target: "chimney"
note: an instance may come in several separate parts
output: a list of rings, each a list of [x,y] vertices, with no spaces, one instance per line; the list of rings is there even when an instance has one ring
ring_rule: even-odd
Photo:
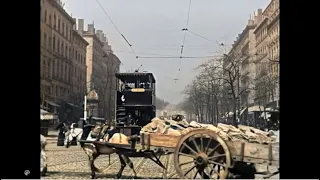
[[[104,34],[103,39],[106,44],[108,44],[108,42],[106,36]]]
[[[258,9],[257,12],[257,16],[263,15],[262,14],[262,9]]]
[[[254,17],[254,24],[259,24],[262,20],[262,9],[258,9],[257,11],[257,15],[255,16]]]
[[[104,33],[103,35],[103,30],[97,30],[97,33],[96,31],[97,36],[101,42],[104,42],[103,39],[104,41],[103,37]]]
[[[78,19],[78,31],[83,31],[84,29],[84,19]]]
[[[248,22],[248,26],[251,26],[255,24],[255,21],[251,19],[249,19]],[[253,18],[256,19],[256,16]]]
[[[76,22],[73,26],[73,30],[76,30]],[[77,18],[73,18],[74,21],[77,22],[76,19]]]
[[[95,34],[95,32],[94,25],[92,24],[88,24],[88,32]]]

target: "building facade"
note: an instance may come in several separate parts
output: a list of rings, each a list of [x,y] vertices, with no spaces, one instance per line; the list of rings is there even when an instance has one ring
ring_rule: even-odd
[[[256,41],[254,33],[255,27],[256,29],[257,24],[262,17],[262,10],[259,8],[256,14],[248,20],[248,23],[242,32],[238,36],[234,42],[231,49],[228,54],[226,59],[225,57],[224,68],[229,70],[231,69],[235,69],[235,71],[239,71],[239,74],[233,73],[236,77],[234,84],[234,88],[236,92],[236,94],[240,94],[238,98],[238,110],[242,107],[249,107],[254,105],[254,97],[255,93],[254,88],[255,85],[254,82],[256,74],[255,56],[256,48]]]
[[[76,105],[82,105],[83,100],[84,102],[84,97],[86,93],[87,88],[86,79],[87,68],[86,63],[86,49],[89,44],[77,31],[76,29],[76,25],[74,25],[72,38],[73,48],[71,49],[72,63],[70,74],[72,79],[71,84],[72,89],[71,87],[72,92],[71,97],[71,102]]]
[[[41,56],[40,54],[41,71],[40,77],[41,83],[41,106],[46,109],[48,109],[52,112],[59,113],[59,120],[65,120],[73,116],[72,114],[75,107],[80,108],[81,105],[80,100],[75,100],[79,91],[85,88],[86,84],[81,78],[77,80],[79,82],[74,82],[75,80],[74,68],[84,74],[85,68],[84,63],[78,62],[76,52],[86,55],[83,51],[86,51],[86,43],[82,40],[76,37],[77,35],[73,28],[76,23],[72,17],[64,10],[63,5],[59,0],[41,0]],[[77,42],[82,42],[79,46]],[[79,104],[72,104],[77,102]]]
[[[279,43],[279,0],[272,0],[262,13],[262,18],[259,22],[254,32],[256,40],[257,40],[256,47],[256,67],[257,65],[256,74],[256,88],[255,105],[262,105],[268,107],[279,107]]]
[[[87,46],[86,57],[86,61],[87,71],[86,75],[87,87],[87,93],[91,91],[91,90],[95,90],[99,97],[98,110],[97,110],[99,117],[110,119],[114,118],[116,92],[117,82],[115,77],[115,73],[120,71],[119,70],[121,62],[117,56],[113,53],[105,35],[101,29],[96,31],[93,24],[88,24],[88,27],[86,31],[84,29],[84,19],[78,19],[78,33],[90,44]]]

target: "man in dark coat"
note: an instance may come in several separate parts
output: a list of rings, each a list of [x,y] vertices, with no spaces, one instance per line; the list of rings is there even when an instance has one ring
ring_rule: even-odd
[[[59,130],[58,138],[57,142],[57,146],[64,146],[65,133],[68,129],[68,127],[66,123],[66,121],[62,121],[64,122],[60,122],[55,129],[58,130]]]

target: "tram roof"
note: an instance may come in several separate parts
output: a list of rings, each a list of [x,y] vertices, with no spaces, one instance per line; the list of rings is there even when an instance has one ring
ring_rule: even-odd
[[[155,83],[156,82],[154,77],[152,73],[139,72],[135,72],[133,73],[116,73],[116,75],[115,76],[122,81],[125,81],[134,82],[139,79],[139,80],[144,81],[149,81],[149,78],[151,78],[152,83]]]

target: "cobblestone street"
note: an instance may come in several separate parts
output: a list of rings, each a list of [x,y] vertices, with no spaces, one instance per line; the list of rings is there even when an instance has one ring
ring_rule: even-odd
[[[49,142],[46,148],[46,152],[48,159],[48,171],[47,176],[43,177],[43,179],[88,179],[90,175],[90,169],[88,163],[88,158],[80,147],[81,146],[72,146],[68,149],[64,147],[56,146],[56,141],[49,141]],[[161,179],[164,173],[163,169],[156,164],[152,161],[148,159],[138,158],[131,158],[132,162],[134,163],[134,167],[138,175],[138,178],[149,179],[147,178],[157,179]],[[120,163],[117,155],[110,155],[110,166],[109,163],[109,157],[105,155],[97,158],[95,164],[99,169],[104,169],[104,173],[98,174],[97,172],[97,179],[108,178],[114,178],[120,167]],[[161,162],[168,165],[168,170],[167,177],[174,178],[178,178],[175,172],[172,155],[168,156],[161,156]],[[124,171],[122,178],[124,179],[133,178],[133,173],[131,169],[127,166]],[[258,175],[255,178],[260,179],[263,177]],[[279,175],[273,177],[273,179],[278,179]],[[275,170],[275,168],[271,168],[270,170]],[[265,169],[265,168],[266,167],[259,167]]]

